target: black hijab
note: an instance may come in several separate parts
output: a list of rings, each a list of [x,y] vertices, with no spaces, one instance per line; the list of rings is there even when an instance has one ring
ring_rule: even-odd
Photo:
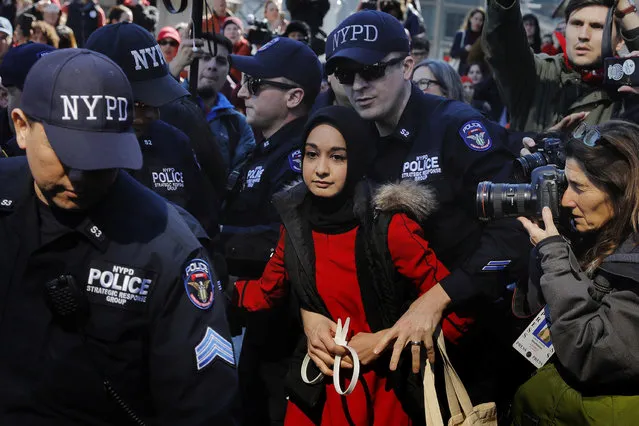
[[[316,196],[309,192],[305,200],[303,211],[310,223],[313,230],[329,234],[339,234],[354,228],[359,224],[353,211],[355,188],[360,181],[364,179],[373,159],[378,136],[373,124],[363,119],[351,108],[340,106],[329,106],[317,110],[308,120],[304,134],[304,141],[306,141],[311,131],[319,125],[326,124],[331,126],[340,132],[346,143],[347,169],[346,181],[343,190],[335,196],[328,198]]]

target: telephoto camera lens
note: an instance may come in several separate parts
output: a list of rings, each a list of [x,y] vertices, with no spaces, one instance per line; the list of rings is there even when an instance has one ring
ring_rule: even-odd
[[[535,211],[535,207],[536,195],[531,184],[517,184],[495,183],[484,181],[478,185],[476,196],[476,202],[478,217],[482,220],[489,220],[512,217],[525,216]]]
[[[516,159],[514,163],[513,172],[515,179],[519,182],[526,182],[530,181],[532,171],[538,167],[547,165],[548,163],[546,156],[540,152],[529,154]]]

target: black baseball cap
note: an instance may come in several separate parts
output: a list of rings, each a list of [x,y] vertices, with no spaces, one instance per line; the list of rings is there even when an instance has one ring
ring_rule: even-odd
[[[49,142],[57,156],[66,166],[80,170],[94,170],[116,168],[140,169],[142,165],[142,153],[132,128],[133,114],[133,97],[131,87],[125,74],[117,64],[104,55],[84,49],[60,49],[47,54],[37,61],[30,70],[25,80],[21,102],[21,108],[26,115],[42,123]]]
[[[26,76],[29,71],[36,62],[43,56],[55,50],[54,47],[44,44],[31,42],[9,49],[0,65],[0,76],[2,79],[2,85],[6,87],[16,87],[22,91]]]
[[[322,66],[317,56],[307,44],[285,37],[276,37],[260,48],[254,56],[230,55],[232,67],[254,78],[271,78],[284,77],[294,82],[304,89],[308,96],[314,97],[319,93],[322,79]]]
[[[189,94],[170,73],[161,50],[152,34],[142,27],[136,24],[124,22],[104,26],[93,32],[85,44],[85,48],[104,54],[117,63],[124,71],[132,87],[135,100],[154,107],[159,107]]]
[[[364,65],[372,65],[381,61],[388,54],[394,52],[403,52],[408,53],[410,49],[408,36],[403,26],[398,19],[387,13],[374,10],[365,10],[353,14],[340,23],[338,27],[329,34],[326,43],[326,69],[328,74],[332,74],[340,58],[349,59]]]

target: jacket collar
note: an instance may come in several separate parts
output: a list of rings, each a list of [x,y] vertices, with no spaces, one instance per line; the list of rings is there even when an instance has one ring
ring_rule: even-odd
[[[600,269],[611,274],[627,278],[639,283],[639,235],[633,234],[622,243],[614,253],[603,260]]]
[[[269,138],[265,139],[258,145],[257,149],[261,155],[265,155],[273,150],[281,147],[288,149],[288,148],[292,149],[297,146],[297,147],[301,148],[301,139],[304,128],[306,122],[307,116],[303,116],[295,119],[287,123],[283,126],[274,134]]]
[[[0,190],[0,212],[8,213],[8,223],[11,224],[10,231],[16,235],[23,233],[27,224],[30,228],[35,226],[35,232],[39,230],[39,221],[37,220],[36,201],[36,197],[33,178],[28,168],[26,158],[24,158],[24,163],[18,171],[15,185],[7,186],[3,186]],[[95,247],[102,251],[106,250],[108,241],[106,237],[90,218],[91,214],[89,211],[85,218],[74,227],[69,229],[85,236]],[[39,235],[37,235],[37,241],[39,241]]]
[[[394,131],[389,135],[384,137],[383,139],[387,139],[397,140],[407,144],[412,145],[414,139],[420,127],[424,120],[424,112],[422,104],[422,98],[426,95],[416,86],[411,83],[411,93],[407,104]]]

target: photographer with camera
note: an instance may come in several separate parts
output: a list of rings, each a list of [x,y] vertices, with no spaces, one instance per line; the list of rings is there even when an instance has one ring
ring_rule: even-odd
[[[514,404],[514,424],[586,424],[597,425],[634,424],[639,415],[639,326],[639,194],[639,126],[623,121],[610,121],[598,127],[580,124],[565,147],[565,174],[555,168],[555,173],[544,171],[539,178],[533,178],[533,186],[555,188],[546,192],[548,196],[533,209],[526,208],[522,215],[543,217],[543,227],[528,218],[519,217],[535,247],[532,254],[531,275],[527,285],[518,286],[513,307],[518,317],[534,314],[544,307],[556,356],[519,389]],[[569,212],[573,229],[578,237],[569,242],[558,231],[553,220],[561,206]]]
[[[518,0],[489,0],[485,27],[482,38],[488,61],[492,67],[503,98],[511,117],[511,128],[518,131],[543,131],[570,114],[583,111],[590,112],[585,121],[591,124],[601,123],[625,113],[627,95],[618,93],[618,84],[608,86],[604,82],[604,58],[615,56],[625,40],[629,51],[639,50],[639,17],[633,2],[629,0],[570,0],[565,10],[566,32],[564,54],[553,56],[533,53],[529,46],[523,23]],[[632,60],[626,70],[634,69]]]

